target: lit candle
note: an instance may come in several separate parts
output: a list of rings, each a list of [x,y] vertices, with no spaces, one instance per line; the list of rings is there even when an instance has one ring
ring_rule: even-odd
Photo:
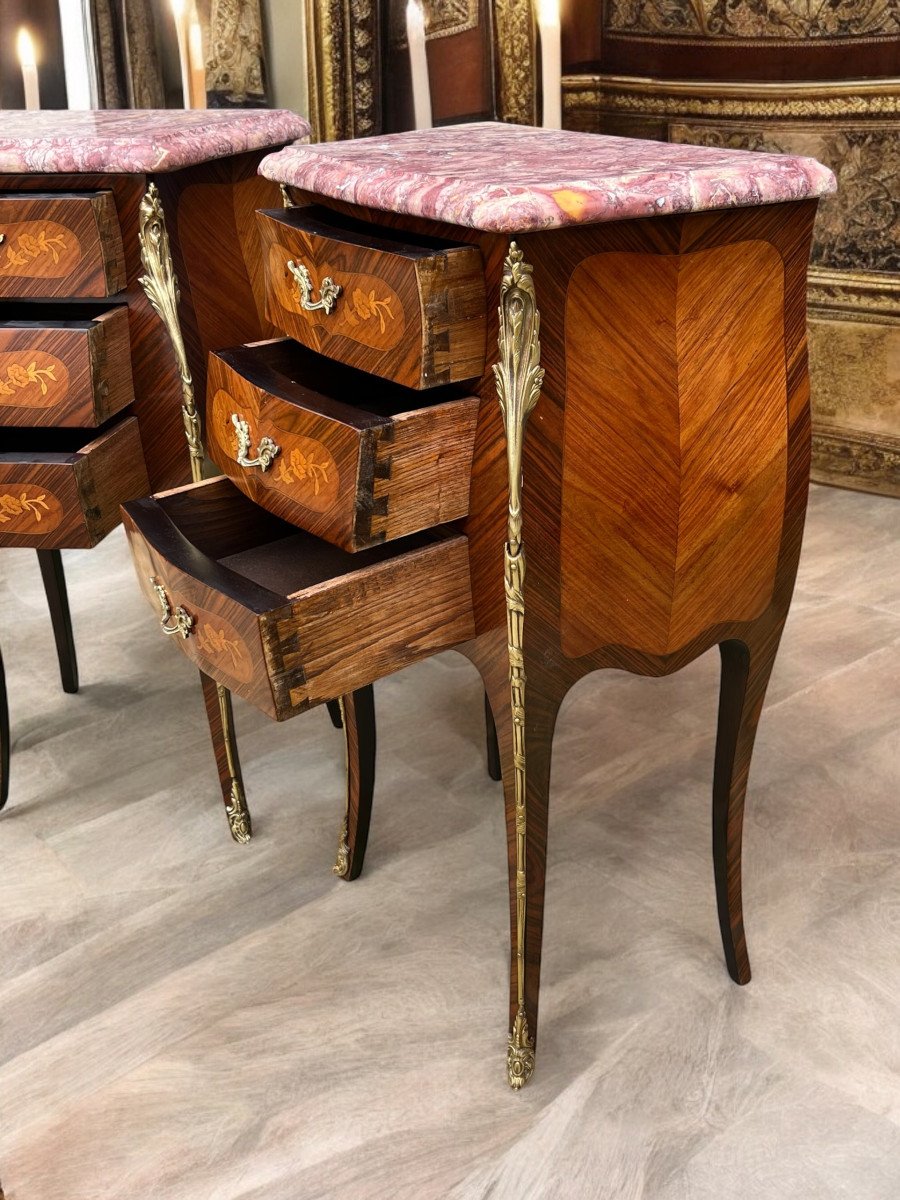
[[[181,75],[183,99],[183,106],[187,109],[191,107],[191,96],[187,17],[185,0],[171,0],[171,5],[174,18],[178,45]]]
[[[203,51],[202,29],[195,8],[192,14],[189,30],[188,49],[190,68],[191,90],[191,107],[197,109],[203,109],[207,108],[206,97],[206,82],[205,63]]]
[[[17,40],[17,51],[22,73],[26,110],[33,111],[40,109],[39,87],[35,53],[33,41],[27,28],[21,27],[18,33]]]
[[[543,104],[542,125],[546,128],[561,128],[561,41],[559,0],[537,0],[537,17],[541,49],[542,89]]]
[[[408,0],[406,12],[406,26],[410,60],[414,117],[414,127],[418,129],[432,128],[431,99],[427,60],[424,15],[420,0]]]

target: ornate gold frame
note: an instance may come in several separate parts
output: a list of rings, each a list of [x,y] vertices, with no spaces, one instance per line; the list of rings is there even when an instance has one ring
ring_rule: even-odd
[[[372,135],[381,132],[380,48],[382,35],[377,0],[305,0],[307,59],[310,118],[314,140],[325,141]],[[533,0],[490,0],[496,63],[495,113],[500,120],[534,125],[537,116],[536,35]]]

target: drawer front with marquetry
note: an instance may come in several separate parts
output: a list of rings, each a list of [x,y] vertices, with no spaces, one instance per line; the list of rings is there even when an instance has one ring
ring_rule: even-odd
[[[486,301],[482,256],[478,247],[369,226],[313,206],[258,212],[265,272],[268,317],[277,328],[309,347],[342,362],[412,388],[421,389],[480,377],[485,363]]]
[[[122,290],[126,282],[123,244],[112,192],[100,191],[95,193],[0,194],[0,298],[89,298],[110,296]]]
[[[223,351],[211,356],[208,380],[207,443],[211,459],[252,499],[279,516],[352,552],[463,517],[468,513],[470,476],[479,401],[454,385],[423,394],[337,364],[286,339]]]
[[[352,555],[306,533],[295,529],[255,506],[223,476],[123,506],[123,517],[139,581],[161,631],[202,670],[279,720],[357,689],[381,677],[474,636],[467,538],[451,531],[438,530]]]
[[[0,319],[0,426],[92,427],[102,424],[134,400],[127,308],[119,307],[98,312],[96,316],[75,317],[71,310],[50,310],[38,319]]]
[[[101,431],[4,429],[0,446],[0,546],[24,546],[42,549],[87,548],[96,544],[120,522],[119,506],[126,501],[145,494],[149,488],[137,422],[133,417],[125,417]]]

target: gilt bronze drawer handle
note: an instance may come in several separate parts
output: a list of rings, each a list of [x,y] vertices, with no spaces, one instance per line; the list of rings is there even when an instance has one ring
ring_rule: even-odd
[[[280,452],[280,447],[269,437],[265,436],[260,439],[257,449],[256,457],[251,457],[251,436],[248,423],[237,414],[232,414],[231,419],[237,433],[237,447],[236,462],[241,466],[246,468],[259,467],[262,471],[266,471]]]
[[[162,613],[160,624],[162,631],[167,635],[179,634],[182,638],[187,639],[190,635],[194,626],[194,619],[180,604],[173,613],[169,599],[164,588],[155,577],[150,577],[150,581],[157,595]],[[170,623],[173,619],[175,624]]]
[[[291,260],[286,263],[288,269],[296,281],[300,295],[301,308],[306,311],[312,311],[321,310],[327,315],[333,311],[337,300],[343,289],[329,275],[323,278],[320,289],[320,300],[313,302],[311,298],[314,288],[308,268]]]

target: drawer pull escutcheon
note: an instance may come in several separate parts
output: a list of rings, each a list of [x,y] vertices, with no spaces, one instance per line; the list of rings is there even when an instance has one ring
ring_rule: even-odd
[[[194,619],[180,604],[173,613],[169,599],[164,588],[155,577],[150,577],[150,581],[157,595],[162,612],[160,624],[162,631],[167,635],[179,634],[182,638],[187,639],[190,635],[194,626]],[[169,622],[173,618],[175,623],[170,626]]]
[[[256,457],[250,457],[251,451],[251,437],[248,423],[235,413],[231,418],[236,431],[238,444],[236,458],[238,465],[247,468],[258,467],[264,472],[269,468],[281,449],[268,435],[261,438],[258,445]]]
[[[329,275],[323,278],[320,289],[320,299],[314,303],[311,299],[313,288],[312,280],[308,270],[304,265],[289,260],[286,265],[296,281],[300,295],[301,308],[306,311],[314,311],[321,310],[327,315],[333,311],[337,300],[343,290],[341,285],[336,283]]]

